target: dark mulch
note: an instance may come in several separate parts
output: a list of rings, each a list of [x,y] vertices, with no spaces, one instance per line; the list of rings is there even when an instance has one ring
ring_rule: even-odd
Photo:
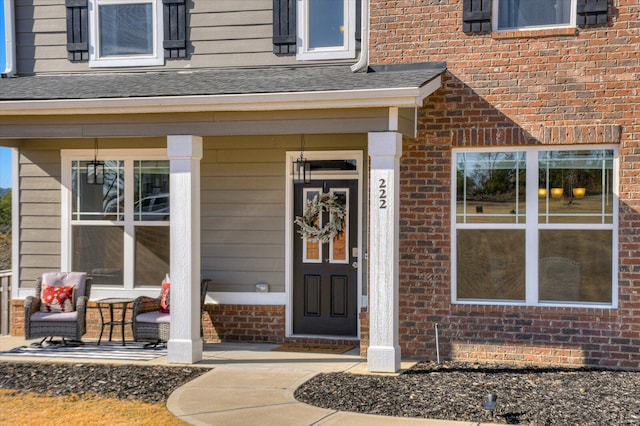
[[[138,400],[151,403],[164,402],[174,390],[208,371],[202,368],[157,366],[88,364],[0,362],[0,389],[11,389],[23,392],[35,392],[52,396],[83,395],[88,394],[126,400]]]
[[[534,425],[640,425],[640,372],[593,369],[538,368],[532,367],[522,368],[455,363],[421,363],[399,376],[376,376],[339,373],[319,375],[307,382],[296,391],[295,396],[297,400],[316,406],[345,411],[391,416],[481,422]],[[497,394],[497,407],[493,414],[483,408],[489,392]]]

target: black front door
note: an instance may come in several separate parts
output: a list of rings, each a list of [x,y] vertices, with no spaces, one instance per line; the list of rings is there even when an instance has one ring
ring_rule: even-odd
[[[294,217],[300,217],[304,215],[306,201],[325,193],[333,194],[335,201],[345,208],[343,231],[326,242],[315,242],[301,236],[299,225],[294,224],[293,315],[293,333],[298,334],[306,334],[340,336],[357,336],[357,237],[358,225],[357,180],[320,180],[305,184],[294,184]],[[319,228],[331,221],[331,215],[323,209]]]

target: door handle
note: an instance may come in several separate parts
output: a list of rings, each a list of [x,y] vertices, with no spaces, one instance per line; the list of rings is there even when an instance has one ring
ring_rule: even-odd
[[[355,261],[350,265],[355,269],[358,269],[358,263],[359,262]]]

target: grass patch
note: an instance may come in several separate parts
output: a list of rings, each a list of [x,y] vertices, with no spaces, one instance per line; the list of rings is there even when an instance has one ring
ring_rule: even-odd
[[[89,395],[51,396],[46,396],[34,393],[24,393],[19,391],[7,389],[0,389],[0,409],[3,424],[19,424],[25,426],[46,424],[50,426],[77,424],[90,424],[94,426],[132,425],[149,426],[164,426],[183,425],[187,424],[174,416],[168,411],[164,403],[148,403],[137,401],[120,400]]]

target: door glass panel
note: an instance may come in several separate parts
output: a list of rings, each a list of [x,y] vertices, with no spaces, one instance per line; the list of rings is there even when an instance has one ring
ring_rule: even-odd
[[[348,245],[349,225],[348,221],[349,215],[348,209],[349,203],[349,191],[346,187],[345,189],[332,189],[331,192],[335,197],[337,202],[345,208],[345,215],[343,222],[342,232],[335,236],[330,242],[330,257],[329,259],[331,263],[349,263],[348,250]]]
[[[525,300],[525,230],[478,230],[457,230],[457,299],[465,299]]]
[[[318,263],[322,262],[322,246],[320,242],[311,241],[306,238],[303,238],[303,262],[308,263]],[[305,208],[303,208],[303,213],[306,209],[306,203],[310,203],[314,198],[319,196],[322,190],[315,188],[311,189],[304,189],[303,191],[305,203]],[[314,222],[316,227],[322,227],[322,215],[316,218]]]
[[[106,286],[123,286],[124,252],[123,246],[124,238],[124,228],[120,226],[98,226],[76,225],[72,229],[73,246],[72,271],[85,271],[94,277],[93,285]]]
[[[612,299],[612,230],[577,230],[542,230],[539,234],[539,301],[549,301],[605,303],[611,303]]]

